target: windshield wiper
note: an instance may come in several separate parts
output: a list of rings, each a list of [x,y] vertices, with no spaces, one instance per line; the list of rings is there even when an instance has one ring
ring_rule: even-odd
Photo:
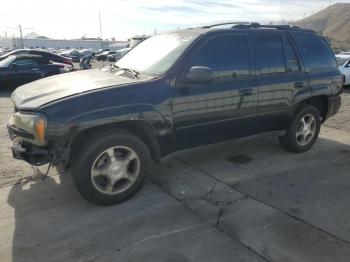
[[[138,75],[141,74],[137,71],[132,69],[127,68],[123,68],[116,66],[118,65],[112,64],[110,66],[110,72],[117,70],[118,71],[122,70],[127,72],[131,74],[135,79],[138,79]]]

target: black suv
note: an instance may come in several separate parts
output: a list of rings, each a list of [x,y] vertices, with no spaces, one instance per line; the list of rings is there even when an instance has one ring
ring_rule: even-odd
[[[326,40],[314,32],[293,26],[268,26],[255,23],[226,23],[153,36],[136,47],[116,63],[102,69],[83,71],[52,77],[21,86],[13,92],[12,97],[16,112],[8,124],[14,158],[22,159],[33,165],[52,164],[66,171],[71,170],[77,187],[84,197],[95,204],[108,205],[123,201],[139,190],[146,175],[150,169],[152,159],[159,163],[161,158],[177,150],[270,131],[279,131],[279,141],[284,148],[293,152],[303,152],[311,148],[318,137],[321,124],[338,111],[341,103],[340,93],[343,87],[343,78],[338,69],[336,59]]]

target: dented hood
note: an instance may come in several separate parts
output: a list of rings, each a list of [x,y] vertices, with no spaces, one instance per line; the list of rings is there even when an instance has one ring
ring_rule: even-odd
[[[116,86],[139,81],[140,80],[116,75],[108,72],[102,71],[98,69],[89,70],[63,74],[46,78],[18,87],[12,94],[11,98],[16,108],[36,108],[57,100],[74,95],[106,87]]]

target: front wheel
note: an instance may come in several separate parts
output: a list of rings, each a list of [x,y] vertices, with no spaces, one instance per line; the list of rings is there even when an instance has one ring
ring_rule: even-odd
[[[142,140],[130,133],[120,130],[116,132],[106,133],[98,133],[86,139],[85,146],[75,151],[72,161],[72,171],[75,183],[81,194],[89,201],[98,205],[112,205],[123,201],[135,194],[141,187],[149,169],[150,163],[150,155],[148,149]],[[86,141],[92,141],[90,144]]]
[[[280,137],[279,136],[280,145],[288,151],[298,153],[304,152],[308,150],[313,146],[317,139],[320,131],[321,122],[321,118],[318,109],[311,105],[303,105],[297,112],[294,117],[289,126],[285,135]]]

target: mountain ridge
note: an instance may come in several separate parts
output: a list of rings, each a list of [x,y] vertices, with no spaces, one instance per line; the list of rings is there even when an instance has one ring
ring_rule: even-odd
[[[333,46],[337,48],[350,48],[350,3],[336,3],[308,17],[301,20],[295,22],[294,24],[300,26],[304,28],[311,29],[318,33],[328,37],[332,43]]]

